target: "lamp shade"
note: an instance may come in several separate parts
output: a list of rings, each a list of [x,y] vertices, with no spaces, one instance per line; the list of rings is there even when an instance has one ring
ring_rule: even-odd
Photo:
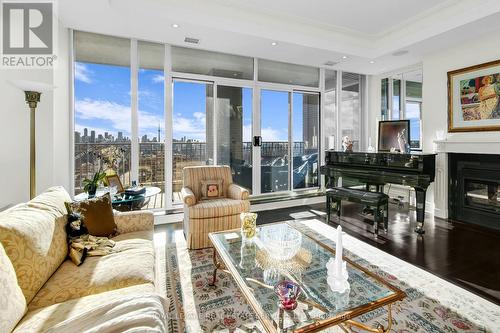
[[[43,82],[36,81],[22,80],[12,80],[7,82],[18,88],[24,91],[28,91],[45,92],[53,91],[56,87],[54,85]]]

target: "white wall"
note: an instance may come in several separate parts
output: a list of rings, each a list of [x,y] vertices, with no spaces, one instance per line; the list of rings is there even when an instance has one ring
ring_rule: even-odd
[[[424,143],[424,151],[430,152],[434,151],[434,142],[437,131],[445,131],[447,141],[459,141],[480,140],[500,142],[500,132],[478,132],[456,133],[447,133],[447,72],[449,71],[500,59],[500,37],[496,34],[489,34],[475,40],[468,41],[466,44],[460,45],[431,54],[425,57],[423,63],[423,109],[422,120]],[[438,216],[444,218],[448,216],[447,205],[447,159],[446,154],[439,154],[436,169],[437,173],[436,182],[431,186],[427,199],[434,204],[434,213]]]
[[[423,74],[422,136],[423,152],[432,154],[435,150],[436,131],[444,131],[447,141],[479,140],[500,142],[500,132],[479,132],[457,133],[447,133],[447,72],[449,71],[500,59],[500,36],[495,34],[489,34],[456,46],[425,55],[422,60]],[[440,175],[436,177],[436,181],[441,181],[438,196],[434,197],[436,183],[430,185],[427,194],[427,212],[434,213],[440,217],[447,217],[447,200],[446,189],[447,185],[446,160],[445,155],[439,154],[437,161],[437,171]],[[387,74],[369,76],[370,94],[368,119],[370,123],[367,134],[373,138],[377,138],[377,119],[380,115],[381,109],[380,82]]]
[[[447,131],[447,72],[449,71],[500,59],[500,36],[496,34],[489,34],[475,40],[466,41],[467,43],[426,56],[423,61],[423,122],[424,150],[429,152],[433,151],[433,141],[435,137],[436,131],[442,130]],[[467,133],[451,133],[447,134],[447,140],[479,139],[477,138],[491,139],[500,142],[500,132],[469,132]]]
[[[36,179],[38,193],[53,185],[60,184],[68,188],[70,183],[69,156],[69,133],[68,70],[68,31],[60,25],[59,32],[59,50],[56,50],[58,62],[56,69],[52,70],[0,69],[0,175],[2,190],[0,194],[0,210],[6,206],[29,200],[29,138],[30,132],[29,109],[24,99],[24,92],[11,82],[18,80],[34,81],[57,86],[56,91],[42,93],[36,112]]]

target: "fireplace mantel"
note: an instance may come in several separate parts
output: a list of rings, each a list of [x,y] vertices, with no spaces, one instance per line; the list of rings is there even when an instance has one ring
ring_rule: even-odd
[[[445,140],[434,140],[434,151],[437,153],[466,153],[489,154],[500,154],[500,140],[489,139],[477,140],[468,140],[447,139]]]
[[[500,133],[497,132],[493,133],[489,132],[487,133],[459,133],[459,135],[448,136],[446,139],[434,141],[434,152],[437,153],[436,162],[436,176],[434,184],[434,197],[432,201],[427,203],[429,208],[429,212],[433,212],[435,216],[443,218],[448,218],[448,153],[496,154],[500,155]]]

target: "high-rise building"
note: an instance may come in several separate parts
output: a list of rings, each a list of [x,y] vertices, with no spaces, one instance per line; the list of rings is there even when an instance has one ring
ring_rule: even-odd
[[[118,135],[117,141],[121,141],[119,142],[123,141],[123,133],[119,131],[118,134]]]
[[[90,137],[90,141],[91,143],[95,143],[96,136],[95,136],[96,134],[94,130],[92,130],[91,133]]]
[[[80,143],[81,141],[81,136],[80,132],[76,131],[74,133],[74,139],[75,143]]]
[[[88,137],[88,129],[86,128],[84,128],[84,136],[85,138]]]

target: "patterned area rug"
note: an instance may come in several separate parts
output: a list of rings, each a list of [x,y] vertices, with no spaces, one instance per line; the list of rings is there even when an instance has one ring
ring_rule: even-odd
[[[500,307],[437,277],[348,235],[344,235],[345,256],[374,272],[405,292],[408,296],[393,307],[393,326],[391,332],[405,333],[436,332],[452,333],[471,332],[500,332]],[[174,242],[165,244],[164,260],[167,267],[166,287],[168,295],[172,301],[170,326],[173,332],[265,332],[233,280],[229,274],[219,271],[216,288],[208,286],[213,270],[212,249],[188,251],[182,231],[175,231]],[[336,236],[336,230],[318,220],[293,221],[295,227],[333,247]],[[387,311],[383,308],[356,318],[356,320],[374,327],[387,324]],[[342,332],[336,327],[325,330],[329,332]]]

